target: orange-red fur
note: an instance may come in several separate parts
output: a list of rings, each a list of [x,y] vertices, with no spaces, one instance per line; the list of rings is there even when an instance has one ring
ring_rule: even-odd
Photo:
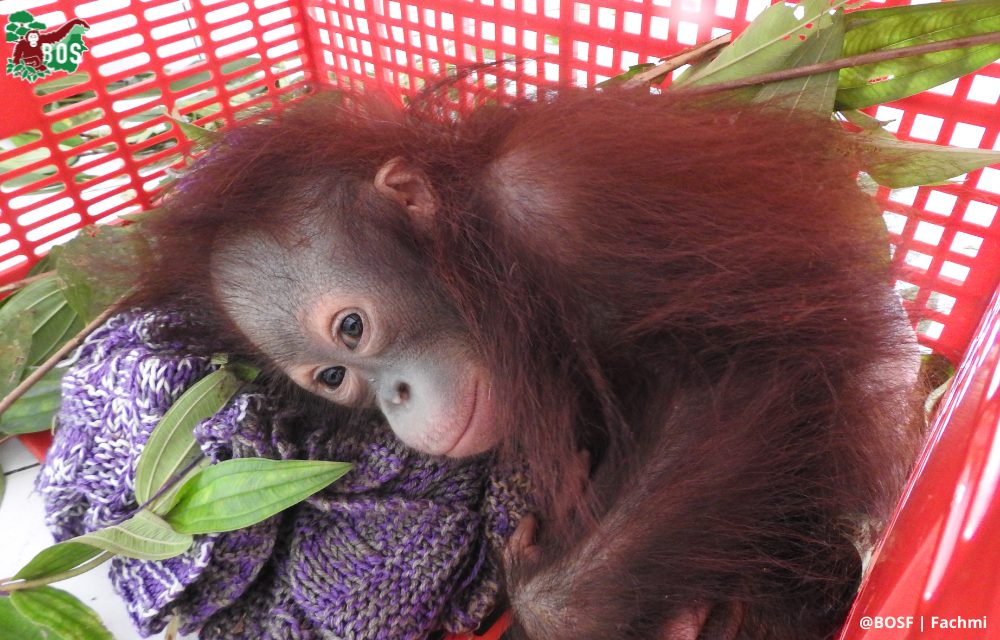
[[[152,224],[160,249],[134,302],[180,306],[200,321],[202,344],[255,356],[219,311],[208,285],[207,258],[222,228],[249,224],[281,234],[291,215],[332,216],[364,244],[366,225],[390,225],[398,246],[420,258],[462,319],[494,376],[504,454],[526,461],[538,491],[539,551],[511,565],[508,589],[519,632],[536,640],[662,638],[673,621],[708,611],[700,637],[808,640],[831,637],[846,612],[860,575],[859,551],[890,511],[912,456],[912,343],[889,285],[888,249],[878,210],[855,185],[859,156],[836,126],[827,120],[643,92],[567,90],[508,108],[490,104],[453,118],[438,94],[424,95],[406,109],[372,98],[341,94],[304,100],[266,122],[236,127],[180,182],[165,204],[170,216]],[[435,218],[415,224],[404,215],[372,221],[373,177],[382,164],[400,156],[427,175],[440,204]],[[580,448],[590,452],[592,473],[582,492],[574,470]],[[392,268],[371,245],[372,268],[392,279]]]

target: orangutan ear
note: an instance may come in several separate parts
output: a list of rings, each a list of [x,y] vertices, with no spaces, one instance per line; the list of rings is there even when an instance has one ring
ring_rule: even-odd
[[[437,210],[438,200],[425,174],[421,171],[410,166],[403,158],[397,157],[386,162],[378,171],[374,180],[374,185],[378,191],[400,203],[409,213],[415,222],[421,224],[430,222]]]

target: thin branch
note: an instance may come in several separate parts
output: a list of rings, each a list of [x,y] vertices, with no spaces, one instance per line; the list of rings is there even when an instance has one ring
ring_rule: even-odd
[[[804,66],[772,72],[730,81],[691,87],[679,87],[676,91],[693,94],[712,93],[807,76],[857,66],[876,63],[888,60],[980,45],[1000,43],[1000,32],[992,32],[896,49],[872,52]]]
[[[50,276],[51,272],[42,273],[30,276],[18,281],[0,286],[0,294],[17,290],[42,279]]]
[[[51,370],[64,358],[78,346],[82,343],[85,338],[107,320],[117,309],[117,305],[112,305],[89,323],[77,334],[66,343],[56,352],[11,391],[0,403],[0,416],[29,389]]]
[[[46,585],[71,578],[91,570],[102,564],[116,555],[107,551],[103,551],[90,560],[70,570],[50,576],[43,577],[15,582],[6,582],[0,583],[0,593],[7,593]]]
[[[728,33],[669,57],[665,58],[657,65],[632,77],[623,84],[623,88],[634,88],[653,81],[657,78],[682,66],[696,61],[708,54],[730,42],[732,38],[732,33]]]

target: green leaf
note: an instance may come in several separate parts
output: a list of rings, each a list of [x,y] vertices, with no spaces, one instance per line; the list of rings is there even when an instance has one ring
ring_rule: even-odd
[[[0,416],[0,432],[11,435],[18,435],[48,430],[51,426],[52,419],[61,405],[61,379],[66,370],[60,368],[56,368],[50,371],[31,387]]]
[[[197,73],[182,77],[170,83],[170,89],[171,93],[179,93],[200,84],[207,82],[213,78],[208,71],[203,71]],[[225,75],[230,74],[260,63],[262,58],[254,57],[247,57],[230,62],[222,65],[222,73]]]
[[[30,580],[38,578],[54,576],[71,570],[99,555],[101,550],[86,544],[76,542],[67,541],[45,548],[34,556],[18,573],[12,577],[16,580]]]
[[[15,170],[37,162],[46,160],[52,157],[51,151],[44,147],[39,147],[20,154],[4,162],[0,163],[0,169],[4,172]]]
[[[28,620],[36,624],[50,629],[63,640],[115,640],[95,612],[69,593],[47,586],[31,589],[19,590],[11,593],[10,599],[17,611]]]
[[[595,85],[598,88],[613,86],[623,83],[641,73],[656,66],[656,63],[644,63],[630,66],[628,70],[618,75],[608,79]],[[652,80],[653,84],[662,79],[662,77]]]
[[[91,320],[118,301],[134,285],[140,255],[149,248],[145,239],[135,226],[110,225],[84,228],[79,235],[65,245],[56,263],[56,270],[63,284],[63,292],[68,302],[85,321]]]
[[[23,616],[18,612],[9,598],[0,596],[0,636],[6,640],[58,640],[54,635],[46,629],[38,626]]]
[[[219,133],[174,117],[170,118],[178,127],[183,135],[197,147],[205,148],[222,137]]]
[[[0,397],[4,397],[17,386],[22,379],[27,366],[32,340],[34,322],[34,312],[29,311],[8,319],[0,325]]]
[[[853,12],[848,20],[849,29],[845,37],[844,56],[894,49],[968,36],[1000,31],[1000,3],[995,0],[957,0],[949,2]],[[991,44],[906,57],[840,70],[837,104],[840,109],[857,109],[903,98],[971,73],[1000,58],[1000,44]]]
[[[968,149],[905,141],[901,141],[890,135],[886,137],[876,132],[855,134],[866,159],[865,171],[879,184],[894,189],[940,182],[992,164],[1000,163],[1000,151]]]
[[[829,17],[830,12],[846,4],[848,0],[836,0],[832,3],[825,0],[805,0],[796,6],[783,3],[771,5],[754,20],[739,37],[723,49],[709,64],[690,69],[673,83],[674,87],[699,86],[738,79],[788,68],[789,57],[807,41],[815,35]]]
[[[11,296],[11,300],[0,309],[0,326],[9,322],[18,315],[29,311],[33,312],[35,321],[32,338],[32,346],[29,356],[28,366],[36,366],[42,363],[82,329],[84,324],[81,318],[69,305],[61,290],[59,280],[55,277],[50,277],[29,284]]]
[[[127,222],[133,223],[146,221],[152,219],[161,214],[161,208],[153,208],[147,210],[126,214],[119,214],[119,218]]]
[[[63,543],[85,543],[117,555],[147,560],[159,560],[176,556],[184,552],[191,546],[193,539],[192,535],[175,532],[164,520],[147,510],[141,510],[120,524],[88,533]]]
[[[848,122],[862,129],[862,130],[875,132],[880,131],[885,135],[892,135],[891,133],[882,129],[887,125],[894,121],[892,120],[882,121],[862,111],[850,110],[838,111],[841,117]]]
[[[139,458],[136,469],[135,492],[140,505],[147,502],[156,492],[176,475],[202,455],[193,435],[193,429],[197,424],[221,410],[244,383],[226,369],[219,369],[204,377],[181,395],[173,404],[152,432]]]
[[[241,380],[247,383],[253,382],[261,372],[260,368],[254,366],[243,362],[231,362],[226,365],[226,369],[230,371]]]
[[[791,111],[807,111],[827,116],[832,112],[838,84],[838,74],[835,70],[821,74],[815,74],[768,84],[763,86],[753,102],[767,102],[773,106],[782,107]],[[839,12],[821,19],[819,31],[796,48],[787,61],[787,68],[794,68],[832,60],[840,56],[844,37],[844,25],[843,12]]]
[[[89,82],[90,78],[89,74],[85,72],[57,76],[51,80],[44,83],[36,88],[36,93],[41,96],[77,86]],[[59,102],[61,106],[64,101],[61,99]]]
[[[341,477],[353,467],[350,463],[304,460],[271,460],[259,458],[244,458],[225,461],[205,468],[186,482],[179,491],[176,503],[167,515],[166,520],[178,531],[192,534],[228,531],[250,526],[302,501]]]

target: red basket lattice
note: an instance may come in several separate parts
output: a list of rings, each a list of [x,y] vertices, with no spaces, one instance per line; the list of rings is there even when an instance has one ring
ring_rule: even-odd
[[[279,109],[282,103],[323,85],[413,89],[452,67],[513,57],[527,58],[511,91],[528,96],[535,85],[567,81],[590,86],[637,63],[648,61],[731,30],[740,31],[769,0],[410,0],[95,0],[88,2],[31,0],[29,10],[52,28],[78,16],[91,24],[82,65],[75,76],[57,74],[34,85],[0,75],[0,281],[18,280],[41,255],[88,223],[110,223],[120,215],[149,208],[168,173],[182,166],[187,144],[169,122],[167,113],[199,114],[201,121],[237,121],[255,108]],[[990,168],[970,173],[962,184],[879,192],[901,274],[900,290],[919,325],[920,342],[958,362],[1000,282],[1000,170]],[[894,119],[901,138],[983,148],[1000,149],[1000,63],[917,96],[882,106],[874,114],[881,119]],[[968,362],[980,372],[993,343],[981,340]],[[989,396],[976,422],[988,435],[995,397]],[[976,473],[988,474],[993,467],[983,462]]]

